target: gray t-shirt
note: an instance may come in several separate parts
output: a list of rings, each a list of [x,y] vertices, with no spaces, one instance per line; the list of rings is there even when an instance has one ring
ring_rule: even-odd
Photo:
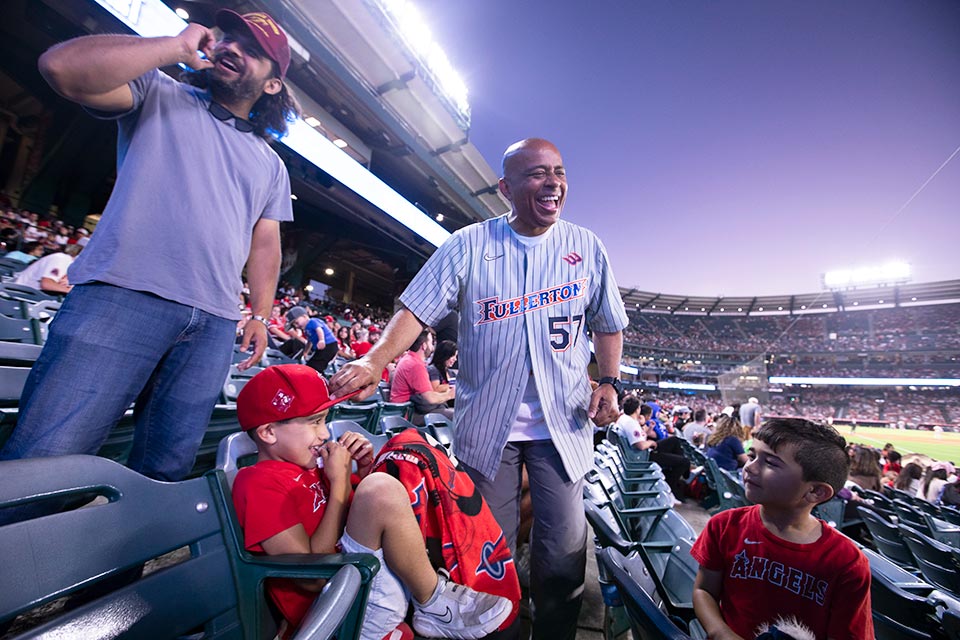
[[[750,427],[759,426],[755,424],[758,418],[758,413],[760,408],[759,404],[751,403],[746,403],[741,405],[739,413],[740,421],[743,426]]]
[[[260,218],[284,221],[293,220],[289,176],[281,160],[265,140],[235,128],[233,120],[219,121],[208,111],[209,93],[172,79],[156,69],[129,83],[134,97],[134,109],[120,115],[90,111],[94,116],[119,122],[117,181],[94,235],[69,271],[72,285],[98,281],[149,293],[229,319],[239,319],[240,276],[249,253],[253,227]]]

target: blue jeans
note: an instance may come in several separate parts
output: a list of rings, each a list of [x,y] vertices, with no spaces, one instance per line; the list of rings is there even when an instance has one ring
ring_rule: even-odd
[[[178,481],[189,473],[230,366],[236,322],[149,294],[100,283],[75,286],[51,323],[48,339],[29,375],[21,397],[18,424],[0,454],[0,460],[75,454],[96,454],[127,408],[135,402],[135,435],[127,466],[155,480]]]

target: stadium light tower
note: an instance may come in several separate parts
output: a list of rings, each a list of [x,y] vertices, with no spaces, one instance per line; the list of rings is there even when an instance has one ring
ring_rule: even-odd
[[[894,261],[878,266],[872,266],[828,271],[822,274],[822,283],[825,290],[839,290],[874,287],[908,283],[912,277],[911,267],[908,263],[900,261]]]

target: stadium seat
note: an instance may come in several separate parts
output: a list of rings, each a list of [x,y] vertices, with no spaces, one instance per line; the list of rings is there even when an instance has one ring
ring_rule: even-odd
[[[616,588],[623,604],[626,608],[634,638],[638,640],[690,640],[690,635],[678,627],[674,620],[658,607],[658,603],[651,597],[651,593],[655,588],[644,564],[636,553],[625,556],[613,548],[607,548],[602,550],[598,556],[598,562],[601,566],[605,575]]]
[[[0,341],[30,344],[42,344],[39,334],[38,322],[34,320],[10,318],[0,314]]]
[[[727,472],[719,467],[714,459],[706,457],[706,469],[708,477],[711,478],[718,494],[720,503],[719,508],[720,511],[745,506],[748,504],[745,496],[745,490],[742,484]]]
[[[360,433],[366,437],[371,443],[374,449],[374,456],[376,456],[391,437],[387,434],[371,434],[359,424],[350,420],[336,420],[327,423],[328,430],[333,438],[337,439],[345,433],[349,431]]]
[[[0,314],[9,318],[16,319],[21,319],[25,317],[24,312],[24,302],[16,300],[0,297]]]
[[[0,284],[0,295],[12,299],[30,302],[39,302],[47,300],[59,300],[58,296],[51,295],[24,285],[8,282]]]
[[[30,371],[30,367],[22,367],[0,366],[0,406],[7,407],[17,407],[25,383]]]
[[[940,517],[950,523],[960,526],[960,511],[955,507],[949,507],[945,506],[941,508]]]
[[[277,630],[261,588],[265,578],[329,579],[330,589],[318,598],[301,633],[357,638],[371,578],[379,568],[375,558],[365,555],[256,557],[243,550],[225,476],[215,471],[203,478],[173,483],[154,482],[109,460],[93,456],[70,456],[0,462],[0,508],[36,504],[51,495],[103,495],[109,502],[0,525],[0,544],[4,549],[4,571],[0,573],[0,624],[92,585],[103,590],[79,608],[47,609],[42,625],[18,637],[75,637],[93,625],[102,630],[108,623],[111,637],[176,638],[204,630],[204,637],[258,640],[273,637]],[[185,546],[191,549],[178,562],[133,581],[110,579],[138,572],[143,563]]]
[[[239,469],[255,463],[258,450],[256,443],[244,432],[236,432],[222,439],[219,444],[216,457],[216,468],[224,473],[228,486],[232,489],[233,482]]]
[[[894,509],[898,518],[898,522],[907,524],[927,535],[931,534],[924,512],[910,504],[898,499],[893,500]]]
[[[955,549],[960,549],[960,527],[938,517],[926,514],[924,514],[930,533],[930,537]]]
[[[835,495],[831,500],[817,505],[813,510],[812,515],[823,520],[832,527],[838,529],[842,529],[844,525],[844,514],[847,502]]]
[[[426,433],[427,431],[426,427],[417,427],[412,423],[401,415],[389,415],[383,416],[379,419],[379,433],[384,434],[393,435],[408,428],[412,428],[420,430]]]
[[[380,410],[379,417],[382,418],[388,416],[399,416],[403,418],[407,421],[412,421],[414,414],[414,408],[411,402],[398,403],[386,402],[382,402],[380,405]]]
[[[960,613],[948,610],[943,612],[941,621],[948,640],[960,640]]]
[[[328,421],[344,419],[356,422],[369,432],[373,433],[377,432],[378,422],[378,418],[380,410],[378,401],[362,403],[355,403],[347,402],[335,405],[331,409],[328,417]]]
[[[934,604],[924,596],[901,589],[882,573],[871,571],[871,602],[876,640],[932,640],[940,637],[937,631],[939,625]]]
[[[900,524],[899,528],[906,544],[916,560],[916,564],[921,574],[929,583],[942,589],[956,597],[960,597],[960,552],[929,537],[905,524]]]
[[[886,520],[866,507],[858,506],[857,510],[869,531],[877,549],[883,556],[904,567],[915,568],[916,562],[901,536],[897,526]]]

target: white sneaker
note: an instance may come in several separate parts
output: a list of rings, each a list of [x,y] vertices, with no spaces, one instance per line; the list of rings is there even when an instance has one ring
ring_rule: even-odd
[[[497,629],[509,615],[512,610],[511,602],[506,598],[476,591],[468,587],[450,581],[448,572],[441,569],[438,573],[438,586],[426,604],[414,603],[413,627],[417,634],[425,637],[448,638],[464,640],[473,640],[484,637]]]

